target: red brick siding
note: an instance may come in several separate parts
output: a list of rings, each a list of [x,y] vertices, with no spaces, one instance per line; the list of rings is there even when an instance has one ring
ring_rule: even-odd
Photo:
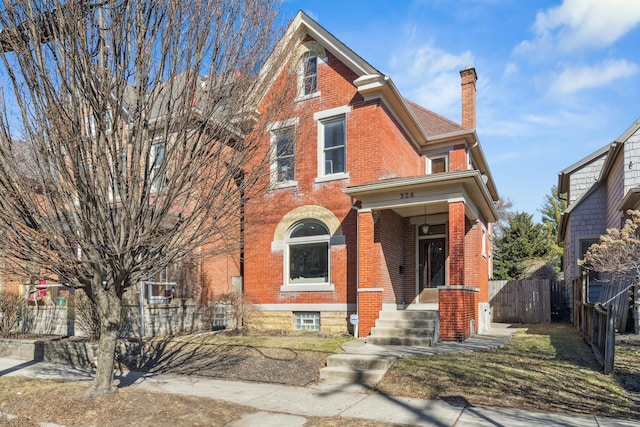
[[[262,192],[254,195],[246,207],[245,293],[259,304],[304,303],[335,303],[356,302],[357,251],[370,244],[371,254],[367,256],[370,266],[360,266],[362,286],[380,287],[380,266],[384,264],[381,253],[380,241],[374,242],[374,236],[362,237],[358,245],[356,239],[355,213],[351,208],[351,199],[341,191],[347,186],[377,180],[386,174],[401,176],[412,176],[424,173],[424,162],[384,107],[380,107],[379,101],[364,102],[352,82],[358,77],[328,51],[327,61],[318,65],[318,81],[319,97],[296,103],[293,111],[281,119],[298,118],[295,153],[296,157],[295,176],[297,187]],[[340,221],[347,245],[331,247],[331,280],[335,287],[335,292],[315,292],[281,293],[280,288],[283,283],[283,251],[271,247],[276,226],[289,211],[304,205],[318,205],[330,210]],[[350,178],[345,180],[317,183],[317,125],[312,116],[316,112],[349,104],[351,110],[346,116],[346,165]],[[368,275],[361,271],[375,266],[379,267]],[[393,260],[396,265],[391,273],[398,275],[398,260]],[[265,153],[268,148],[269,139],[267,134],[264,138]],[[396,281],[397,277],[389,275],[386,281]],[[268,174],[264,174],[264,185],[268,183]],[[384,160],[380,154],[382,149],[385,154]]]
[[[439,289],[439,311],[440,333],[440,340],[445,341],[462,341],[468,338],[476,332],[478,320],[478,292],[472,288],[455,286],[455,287],[444,286]],[[476,330],[471,331],[471,320],[475,320]]]
[[[464,202],[454,202],[449,204],[449,284],[455,286],[464,285],[465,257],[465,232],[466,228],[465,207]]]
[[[449,171],[463,171],[468,170],[468,162],[466,150],[465,145],[456,145],[450,150],[449,155]]]
[[[377,319],[382,308],[382,292],[376,292],[368,291],[359,293],[358,304],[359,321],[358,324],[358,336],[363,337],[369,335]]]

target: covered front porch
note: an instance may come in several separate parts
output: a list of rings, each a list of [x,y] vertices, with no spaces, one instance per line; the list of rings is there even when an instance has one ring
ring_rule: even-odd
[[[479,325],[478,304],[488,300],[488,280],[490,265],[490,224],[496,217],[492,199],[478,171],[472,170],[405,178],[398,178],[346,188],[345,192],[351,196],[358,213],[357,227],[358,257],[358,310],[359,324],[358,337],[368,336],[382,312],[405,310],[419,311],[438,310],[439,334],[441,340],[463,340],[482,329],[483,325]]]

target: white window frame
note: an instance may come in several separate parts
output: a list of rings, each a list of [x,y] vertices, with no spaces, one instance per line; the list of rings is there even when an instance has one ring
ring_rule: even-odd
[[[165,186],[168,178],[166,168],[162,173],[163,165],[166,161],[167,142],[163,139],[158,139],[153,141],[149,154],[149,166],[150,168],[149,175],[151,182],[151,192],[157,192]],[[160,162],[157,162],[157,152],[159,146],[163,147],[163,153]],[[158,176],[161,171],[163,176]]]
[[[291,226],[287,233],[284,243],[285,248],[283,257],[284,261],[283,278],[284,283],[281,288],[282,292],[326,291],[334,292],[335,288],[331,281],[331,238],[330,231],[326,224],[321,221],[314,219],[307,219],[297,222]],[[327,281],[317,282],[294,283],[290,282],[290,245],[312,244],[315,243],[327,243]],[[289,236],[298,226],[305,223],[315,223],[327,230],[326,234],[314,236],[298,237],[293,238]]]
[[[298,78],[298,95],[294,101],[300,101],[313,98],[320,96],[319,86],[318,71],[320,63],[326,60],[312,50],[306,50],[299,58],[299,63],[297,72]],[[307,55],[312,55],[316,57],[315,78],[315,90],[309,93],[305,93],[306,88],[305,83],[307,79],[306,71]]]
[[[317,137],[317,157],[318,161],[316,182],[330,181],[349,178],[347,158],[347,141],[348,137],[347,128],[347,117],[351,110],[351,106],[345,106],[339,107],[314,113],[314,120],[318,122]],[[338,120],[342,120],[344,125],[344,167],[345,171],[329,174],[325,174],[325,124],[334,122]]]
[[[297,118],[280,121],[272,124],[267,128],[271,134],[270,143],[270,182],[272,188],[281,188],[297,186],[298,184],[296,179],[295,181],[296,146],[296,130],[299,120],[298,118]],[[278,158],[277,147],[279,132],[288,128],[293,128],[294,139],[293,144],[294,180],[279,181],[278,176]]]
[[[430,174],[434,173],[432,165],[433,161],[438,160],[444,160],[445,167],[445,171],[443,172],[448,172],[449,170],[449,157],[447,153],[443,154],[433,155],[428,155],[428,169],[427,173]]]
[[[318,65],[319,59],[318,55],[314,52],[310,50],[306,52],[302,55],[301,67],[301,96],[310,96],[318,92]],[[307,66],[311,58],[315,59],[315,66],[311,69]],[[311,79],[312,86],[310,91],[307,92],[307,81]]]
[[[122,151],[119,156],[121,164],[120,165],[122,169],[119,172],[116,168],[116,164],[113,160],[110,165],[112,177],[117,176],[115,175],[122,172],[122,178],[126,180],[127,172],[127,151]],[[110,200],[114,201],[120,199],[120,195],[119,190],[115,181],[111,179],[109,191],[110,191]],[[126,181],[124,185],[127,185]]]

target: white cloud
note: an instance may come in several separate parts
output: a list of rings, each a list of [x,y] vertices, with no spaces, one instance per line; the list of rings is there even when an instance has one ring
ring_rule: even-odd
[[[507,78],[518,73],[519,69],[518,65],[514,62],[510,62],[506,64],[506,65],[503,72],[503,78]]]
[[[637,73],[640,69],[637,64],[624,60],[608,60],[594,66],[575,67],[567,68],[552,79],[548,92],[553,95],[563,95],[572,94],[584,89],[594,88],[604,86],[617,79],[629,77]]]
[[[396,53],[391,60],[391,76],[399,87],[404,95],[418,103],[443,115],[449,115],[455,112],[459,115],[460,91],[460,80],[459,71],[473,64],[473,55],[469,50],[458,54],[447,52],[435,46],[431,43],[427,43],[416,46],[410,46]]]
[[[564,0],[560,6],[554,7],[538,13],[533,27],[536,37],[532,40],[525,40],[518,45],[515,52],[539,54],[558,49],[563,52],[593,48],[603,48],[609,46],[625,35],[640,24],[640,1],[632,0]]]

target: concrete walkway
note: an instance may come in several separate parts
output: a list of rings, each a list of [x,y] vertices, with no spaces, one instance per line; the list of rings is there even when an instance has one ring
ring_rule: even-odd
[[[565,426],[590,427],[639,426],[638,421],[634,421],[586,416],[547,413],[498,408],[478,407],[436,400],[428,400],[391,396],[360,389],[351,389],[342,385],[319,384],[306,387],[293,387],[281,385],[218,380],[195,377],[150,374],[133,372],[123,372],[117,376],[121,387],[132,387],[152,391],[197,396],[232,402],[256,408],[259,412],[248,415],[228,425],[234,427],[274,427],[303,426],[308,416],[325,417],[350,417],[368,420],[420,426],[454,426],[458,427],[479,426]],[[350,344],[351,349],[376,352],[385,351],[402,356],[407,355],[486,350],[506,343],[515,329],[497,325],[487,334],[477,336],[463,343],[440,344],[430,350],[422,348],[375,348],[357,340]],[[93,378],[93,371],[62,365],[5,358],[0,358],[0,375],[52,379],[87,381]]]

